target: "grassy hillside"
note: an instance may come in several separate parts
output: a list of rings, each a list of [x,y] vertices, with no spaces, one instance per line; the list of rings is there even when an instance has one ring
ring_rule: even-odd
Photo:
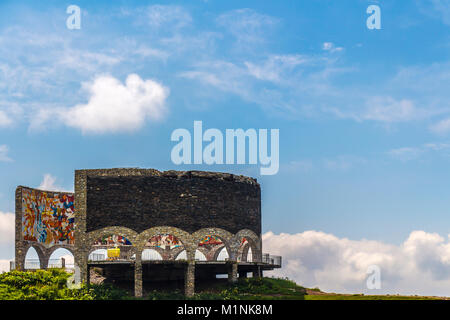
[[[68,279],[70,283],[70,274],[58,269],[38,270],[34,272],[24,272],[16,271],[0,274],[0,300],[100,300],[123,299],[134,299],[127,291],[105,284],[90,285],[89,289],[85,286],[71,289],[67,288]],[[403,296],[389,295],[367,295],[357,294],[353,295],[324,293],[318,289],[309,289],[299,286],[294,282],[286,279],[264,278],[248,278],[239,280],[237,284],[231,285],[225,281],[218,281],[204,288],[197,288],[198,293],[190,299],[199,300],[273,300],[277,299],[288,300],[421,300],[440,299],[436,297]],[[145,293],[144,299],[156,300],[165,299],[177,300],[186,299],[180,291],[167,292],[153,291]]]

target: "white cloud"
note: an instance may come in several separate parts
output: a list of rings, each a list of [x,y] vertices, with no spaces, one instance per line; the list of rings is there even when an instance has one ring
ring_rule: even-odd
[[[397,122],[408,121],[416,118],[419,111],[415,107],[413,102],[407,99],[397,100],[390,97],[373,97],[367,101],[367,109],[366,113],[362,115],[362,119],[367,120],[371,120],[385,122]]]
[[[73,190],[69,190],[57,184],[57,179],[56,177],[52,175],[47,173],[46,175],[45,173],[42,181],[38,187],[38,189],[42,190],[51,191],[56,191],[61,192],[59,191],[69,192],[73,192]]]
[[[50,191],[60,191],[59,187],[55,185],[56,181],[56,177],[55,177],[50,174],[45,174],[43,179],[41,183],[38,188],[38,189]]]
[[[256,64],[248,61],[244,63],[248,70],[249,74],[259,80],[265,80],[275,82],[279,82],[283,79],[286,72],[292,71],[298,66],[310,62],[312,59],[305,56],[297,55],[272,55],[267,58],[267,60],[260,64]]]
[[[334,158],[324,159],[323,161],[324,167],[330,170],[339,171],[346,171],[358,164],[363,164],[367,162],[367,160],[361,157],[354,156],[350,155],[341,155]]]
[[[0,273],[6,272],[10,271],[10,260],[0,260]]]
[[[277,276],[286,276],[307,287],[317,287],[329,292],[381,294],[382,293],[397,294],[443,295],[450,296],[450,240],[433,233],[427,233],[423,231],[413,231],[403,243],[397,246],[375,241],[364,240],[356,241],[337,237],[333,235],[315,231],[307,231],[297,234],[289,234],[283,233],[278,235],[268,232],[263,235],[263,248],[266,253],[283,256],[283,268],[270,273]],[[378,265],[381,270],[381,290],[368,290],[366,286],[367,268],[371,265]]]
[[[8,126],[12,124],[12,120],[4,111],[0,110],[0,127],[4,127]]]
[[[438,122],[430,127],[431,131],[432,131],[439,134],[448,134],[446,133],[450,132],[450,118],[446,118]]]
[[[418,158],[423,151],[423,150],[419,148],[409,147],[403,147],[401,148],[393,149],[388,152],[389,155],[393,157],[403,161],[407,161],[412,160]]]
[[[11,162],[12,160],[8,155],[9,151],[9,147],[6,145],[0,145],[0,162]]]
[[[171,29],[184,27],[192,22],[192,18],[189,12],[180,6],[168,5],[153,5],[146,8],[146,13],[148,20],[148,24],[153,28],[158,28],[169,25]]]
[[[68,109],[60,110],[59,115],[67,125],[79,129],[84,133],[92,133],[97,134],[115,132],[134,131],[139,129],[145,124],[146,120],[160,120],[166,112],[166,99],[169,94],[169,89],[155,81],[151,80],[144,80],[135,74],[130,74],[126,80],[125,85],[115,78],[110,76],[101,76],[97,78],[92,82],[84,83],[83,87],[90,95],[89,100],[87,104],[80,104]]]
[[[416,0],[416,4],[418,5],[420,10],[427,15],[436,18],[441,19],[444,24],[450,25],[450,0]]]
[[[14,244],[15,230],[15,215],[12,213],[5,213],[0,211],[0,244],[5,245],[3,244],[12,245]]]
[[[225,27],[234,36],[235,36],[239,44],[246,46],[252,43],[264,42],[267,33],[278,23],[278,19],[267,15],[261,14],[251,9],[246,8],[231,11],[220,15],[216,20],[219,25]]]
[[[314,166],[312,161],[310,160],[298,160],[296,161],[292,161],[287,164],[282,166],[281,168],[283,171],[291,173],[292,172],[297,172],[306,173],[310,172],[313,168]]]
[[[403,161],[407,161],[416,159],[430,152],[440,152],[448,150],[450,147],[450,143],[436,142],[431,143],[427,143],[417,147],[404,147],[393,149],[388,151],[388,155],[399,160]]]
[[[337,47],[331,42],[324,42],[322,46],[322,49],[326,51],[328,51],[332,53],[336,52],[340,52],[344,50],[345,49],[341,47]]]

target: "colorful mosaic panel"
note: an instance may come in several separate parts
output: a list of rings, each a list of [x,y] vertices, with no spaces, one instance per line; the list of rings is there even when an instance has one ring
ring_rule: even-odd
[[[27,189],[22,189],[22,232],[24,240],[32,241],[42,243],[48,245],[65,244],[74,245],[74,197],[72,194],[58,193],[49,193],[37,190]]]
[[[175,236],[169,234],[165,234],[163,235],[158,235],[153,237],[147,242],[146,246],[157,247],[161,247],[163,248],[167,246],[170,246],[171,248],[184,246],[183,245]]]
[[[213,235],[207,235],[199,242],[199,246],[214,245],[219,245],[224,243],[217,237]]]
[[[125,237],[116,235],[108,235],[101,238],[94,242],[94,245],[111,246],[131,245],[133,244]]]

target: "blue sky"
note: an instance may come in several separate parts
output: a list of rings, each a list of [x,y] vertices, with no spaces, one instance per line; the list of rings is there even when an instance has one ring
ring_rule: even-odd
[[[354,240],[367,239],[398,245],[415,229],[447,236],[450,232],[450,107],[449,103],[450,67],[450,2],[445,0],[409,1],[185,1],[160,3],[148,1],[63,1],[3,1],[0,5],[0,213],[5,214],[14,210],[14,190],[17,185],[40,186],[46,173],[54,176],[57,186],[69,190],[73,188],[73,170],[82,168],[126,167],[147,167],[160,169],[225,171],[257,177],[262,187],[263,231],[292,234],[315,230]],[[280,128],[280,170],[276,176],[260,176],[258,165],[195,165],[175,166],[170,159],[172,131],[178,128],[192,129],[194,120],[202,120],[204,128]],[[102,83],[112,91],[121,87],[132,73],[151,87],[161,89],[159,100],[144,111],[131,100],[122,100],[132,107],[121,117],[112,117],[107,127],[97,113],[87,120],[83,111],[92,106],[109,113],[107,99],[94,98]],[[71,3],[81,7],[81,30],[66,29],[67,8]],[[381,30],[368,30],[366,8],[373,3],[381,7]],[[0,259],[10,259],[14,249],[4,243],[0,247]]]

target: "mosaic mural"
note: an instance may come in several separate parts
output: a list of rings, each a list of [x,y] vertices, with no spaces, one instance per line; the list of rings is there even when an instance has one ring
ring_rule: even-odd
[[[108,235],[101,238],[94,242],[94,245],[111,246],[128,245],[132,245],[132,243],[125,237],[117,235]]]
[[[158,235],[153,237],[147,242],[146,246],[157,247],[163,247],[170,246],[170,248],[180,247],[184,245],[174,236],[169,234],[165,234],[163,235]]]
[[[199,246],[216,245],[220,245],[224,243],[217,237],[212,235],[211,235],[207,235],[199,242]]]
[[[47,245],[66,244],[74,245],[74,196],[70,194],[58,193],[51,194],[37,190],[27,189],[22,189],[22,232],[24,240],[39,242]]]

